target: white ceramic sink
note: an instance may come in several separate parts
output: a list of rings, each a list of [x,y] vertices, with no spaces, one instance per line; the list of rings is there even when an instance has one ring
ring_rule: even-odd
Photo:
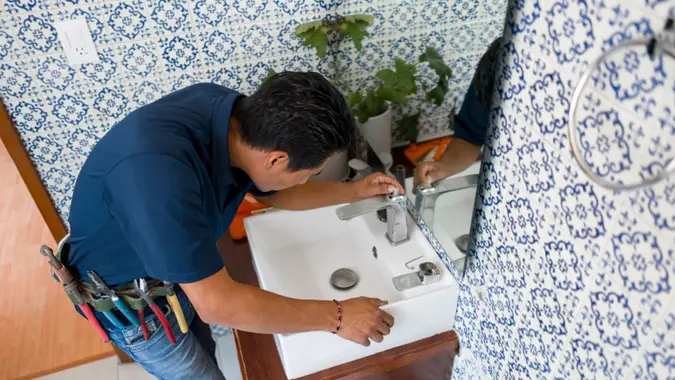
[[[393,247],[385,236],[386,224],[378,220],[375,212],[347,221],[340,221],[336,215],[336,206],[316,210],[300,212],[277,211],[246,218],[245,225],[258,278],[263,289],[286,296],[302,299],[341,300],[362,296],[374,297],[389,301],[383,308],[395,318],[395,326],[382,343],[374,343],[369,347],[363,347],[328,333],[318,332],[274,335],[286,374],[291,380],[300,377],[447,331],[453,329],[458,295],[458,285],[412,219],[408,215],[409,242]],[[434,262],[441,271],[441,280],[435,284],[424,285],[404,291],[396,291],[392,281],[393,277],[418,270],[421,262]],[[330,275],[339,268],[350,268],[359,275],[360,281],[353,289],[339,292],[330,285]],[[377,251],[377,259],[373,254],[373,246]]]
[[[443,194],[438,197],[435,204],[433,221],[430,227],[434,235],[445,250],[450,260],[453,261],[460,259],[466,255],[457,248],[455,243],[455,239],[470,232],[471,223],[473,215],[474,203],[477,190],[476,187],[472,187]],[[448,178],[461,177],[480,173],[481,162],[476,162],[464,171]],[[406,193],[413,204],[415,203],[415,195],[412,190],[413,182],[413,177],[406,179]],[[425,210],[422,214],[422,218],[428,222],[430,210]]]

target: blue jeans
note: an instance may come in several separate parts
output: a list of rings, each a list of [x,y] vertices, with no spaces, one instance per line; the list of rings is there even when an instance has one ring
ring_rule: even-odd
[[[112,342],[146,370],[150,374],[160,379],[169,379],[224,380],[224,376],[218,367],[215,357],[215,345],[209,326],[201,320],[183,292],[178,292],[178,298],[190,330],[185,335],[181,332],[174,314],[166,306],[163,310],[171,326],[172,331],[176,338],[176,345],[172,345],[158,318],[154,315],[145,319],[151,335],[149,340],[145,342],[141,328],[131,325],[124,328],[106,329]]]

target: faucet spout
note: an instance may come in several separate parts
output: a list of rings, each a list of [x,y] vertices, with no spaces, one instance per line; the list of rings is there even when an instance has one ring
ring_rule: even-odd
[[[434,209],[437,198],[441,195],[445,193],[456,191],[468,188],[476,187],[479,181],[479,175],[477,174],[468,175],[460,177],[450,178],[438,182],[433,186],[428,188],[424,188],[420,185],[415,188],[415,208],[421,215],[425,214],[425,220],[429,226],[433,226]],[[425,210],[430,211],[425,213]]]
[[[387,210],[387,231],[386,235],[392,245],[396,245],[409,241],[407,221],[407,211],[406,206],[407,198],[403,195],[390,195],[388,196],[379,196],[370,198],[338,208],[336,214],[340,220],[349,220],[359,216],[385,209]]]

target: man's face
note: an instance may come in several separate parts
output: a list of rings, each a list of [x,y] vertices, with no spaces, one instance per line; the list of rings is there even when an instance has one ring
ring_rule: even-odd
[[[319,168],[311,169],[305,169],[293,172],[288,169],[288,156],[284,157],[272,158],[265,165],[249,175],[258,189],[262,191],[280,191],[297,185],[306,183],[311,177],[320,173],[326,165],[326,160]]]

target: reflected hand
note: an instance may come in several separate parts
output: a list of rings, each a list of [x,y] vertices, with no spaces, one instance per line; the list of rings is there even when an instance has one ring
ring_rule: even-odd
[[[415,176],[415,186],[421,184],[425,188],[431,187],[433,183],[446,178],[453,174],[452,169],[449,165],[442,161],[426,161],[418,164]]]

